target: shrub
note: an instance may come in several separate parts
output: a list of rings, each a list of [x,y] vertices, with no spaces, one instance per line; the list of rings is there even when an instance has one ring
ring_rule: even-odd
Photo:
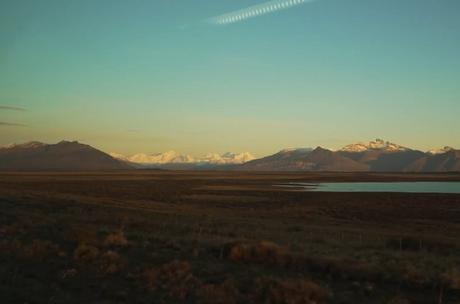
[[[441,275],[441,280],[442,282],[447,288],[455,290],[460,290],[460,271],[456,268],[454,268],[446,272]]]
[[[278,263],[282,263],[286,260],[287,254],[287,250],[274,243],[266,241],[264,241],[257,243],[253,244],[245,243],[238,243],[231,246],[228,254],[228,258],[234,261],[247,262],[266,263],[271,264]]]
[[[423,286],[429,284],[431,280],[429,276],[416,268],[412,265],[406,265],[406,266],[402,272],[402,277],[403,281],[410,285],[415,286]]]
[[[114,246],[123,247],[128,245],[128,241],[124,234],[124,232],[120,230],[120,231],[115,232],[108,235],[103,243],[107,246]]]
[[[87,262],[95,260],[99,255],[99,249],[93,246],[82,243],[75,250],[73,256],[75,260],[82,262]]]
[[[191,273],[191,266],[188,262],[182,261],[173,261],[173,262],[157,267],[150,268],[144,271],[144,276],[146,280],[148,287],[153,290],[162,290],[168,293],[171,297],[183,300],[190,296],[197,287],[201,285],[200,281]]]
[[[119,272],[122,268],[122,263],[121,258],[119,254],[113,251],[109,250],[102,255],[101,258],[102,259],[100,269],[103,275],[111,275]]]
[[[62,273],[61,277],[63,280],[66,279],[71,278],[77,275],[77,270],[73,268],[68,268],[70,269],[65,269]]]
[[[312,281],[299,279],[277,280],[270,278],[261,278],[256,281],[255,291],[252,297],[253,302],[269,304],[313,304],[324,303],[329,297],[329,291],[321,287]]]
[[[233,304],[237,303],[240,296],[239,290],[237,288],[233,280],[227,280],[221,284],[207,284],[203,285],[197,290],[196,295],[199,303],[208,304]]]

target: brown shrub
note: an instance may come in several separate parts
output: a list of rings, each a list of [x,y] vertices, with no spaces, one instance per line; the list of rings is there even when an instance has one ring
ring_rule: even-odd
[[[82,262],[87,262],[95,260],[99,255],[99,249],[93,246],[82,243],[75,250],[73,256],[75,260]]]
[[[404,269],[401,274],[403,281],[410,285],[417,286],[422,286],[426,285],[430,283],[430,277],[416,268],[412,265],[406,265]]]
[[[233,304],[238,303],[238,298],[240,297],[240,293],[233,280],[227,280],[221,284],[207,284],[203,285],[197,290],[196,295],[199,303],[208,304]]]
[[[124,232],[120,230],[120,231],[115,232],[108,235],[105,239],[104,244],[107,246],[114,246],[123,247],[128,245],[128,241],[124,234]]]
[[[297,257],[291,262],[298,267],[305,267],[313,271],[321,272],[325,274],[328,274],[345,279],[374,281],[378,279],[380,275],[377,268],[366,263],[347,258],[343,259],[332,257]]]
[[[174,261],[159,267],[150,268],[144,271],[144,276],[146,280],[148,287],[153,290],[162,290],[168,293],[171,297],[183,300],[190,296],[197,287],[201,285],[200,281],[191,273],[191,266],[188,262],[182,261]]]
[[[447,288],[455,290],[460,290],[460,271],[456,268],[454,268],[446,272],[441,275],[441,282],[445,284]]]
[[[117,273],[122,269],[123,263],[122,263],[120,255],[116,252],[109,250],[102,255],[101,258],[100,270],[103,275],[111,275]]]
[[[252,244],[246,243],[238,243],[233,245],[230,249],[228,254],[228,258],[233,261],[245,262],[266,263],[270,264],[279,263],[284,263],[286,259],[287,255],[287,250],[280,246],[274,243],[266,241],[261,242]]]
[[[329,297],[329,292],[312,281],[299,279],[277,280],[270,278],[261,278],[256,281],[255,291],[251,298],[252,298],[253,302],[269,304],[313,304],[324,303]]]

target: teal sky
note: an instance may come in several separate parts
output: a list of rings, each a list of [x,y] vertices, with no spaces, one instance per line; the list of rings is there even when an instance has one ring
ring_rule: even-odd
[[[323,146],[337,148],[349,143],[381,138],[423,150],[444,145],[460,146],[460,0],[321,0],[225,26],[207,23],[206,19],[265,2],[256,0],[122,0],[83,0],[73,1],[51,0],[1,0],[0,5],[0,144],[36,140],[53,143],[62,139],[79,140],[104,150],[128,154],[138,152],[160,152],[171,149],[195,155],[211,152],[250,151],[260,156],[289,147]],[[22,107],[25,111],[4,108]]]

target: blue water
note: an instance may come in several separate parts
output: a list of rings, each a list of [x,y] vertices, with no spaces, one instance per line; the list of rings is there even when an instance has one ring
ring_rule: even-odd
[[[305,188],[305,191],[324,192],[392,192],[415,193],[451,193],[460,194],[460,182],[350,182],[342,183],[336,182],[338,183],[321,183],[317,184],[307,183],[293,183],[284,186],[299,188],[297,187]]]

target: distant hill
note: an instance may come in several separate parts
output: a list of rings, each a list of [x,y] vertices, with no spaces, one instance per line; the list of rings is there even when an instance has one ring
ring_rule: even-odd
[[[428,154],[418,159],[409,165],[406,169],[406,171],[427,172],[460,172],[460,150],[455,150],[451,149],[444,153],[432,154]]]
[[[369,171],[378,172],[397,172],[406,171],[408,166],[415,161],[425,156],[426,154],[420,151],[412,150],[399,150],[395,151],[373,150],[361,152],[350,152],[338,151],[337,153],[343,156],[354,160],[361,163],[368,165]]]
[[[290,151],[285,150],[271,156],[248,162],[238,167],[238,169],[255,171],[259,170],[266,171],[368,171],[368,166],[329,150],[319,147],[313,150],[309,149],[290,150]]]
[[[62,141],[56,144],[47,144],[36,142],[32,142],[19,145],[12,145],[0,148],[0,170],[76,170],[80,171],[85,170],[108,170],[129,169],[131,166],[114,158],[109,155],[90,146],[76,142]]]
[[[284,171],[289,170],[294,167],[304,159],[308,155],[313,151],[309,148],[302,148],[300,149],[289,149],[283,150],[273,155],[258,159],[253,160],[245,163],[237,167],[240,169],[258,171],[256,170],[265,171]]]

